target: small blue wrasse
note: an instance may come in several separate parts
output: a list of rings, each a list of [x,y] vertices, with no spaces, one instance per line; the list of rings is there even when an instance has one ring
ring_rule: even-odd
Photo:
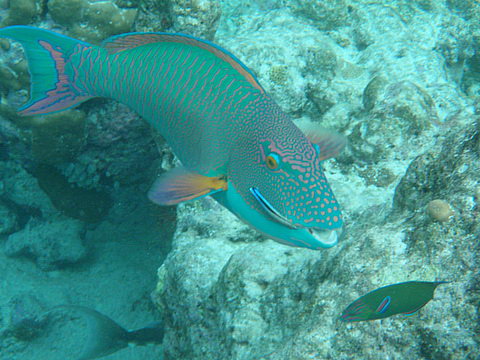
[[[352,322],[381,319],[401,313],[405,315],[411,315],[415,313],[432,299],[436,288],[439,284],[448,283],[445,281],[429,282],[419,281],[410,281],[382,287],[370,292],[356,300],[345,309],[340,318],[344,322]]]

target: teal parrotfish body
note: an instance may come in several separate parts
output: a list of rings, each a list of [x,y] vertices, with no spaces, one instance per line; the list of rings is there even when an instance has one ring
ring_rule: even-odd
[[[429,282],[421,281],[411,281],[385,286],[372,291],[354,301],[342,313],[340,319],[346,322],[352,322],[381,319],[398,314],[411,315],[415,313],[429,302],[433,298],[435,289],[439,285],[448,282],[444,281]]]
[[[166,173],[156,181],[149,193],[149,198],[158,204],[169,205],[210,195],[247,223],[268,236],[287,245],[316,249],[335,246],[342,227],[341,211],[323,172],[321,162],[339,153],[345,144],[343,137],[314,128],[304,134],[266,93],[251,71],[229,52],[209,42],[186,35],[162,33],[132,33],[115,36],[96,46],[42,29],[23,26],[13,26],[0,29],[0,37],[10,38],[21,43],[25,50],[32,80],[30,99],[20,110],[21,115],[49,114],[72,107],[93,97],[105,97],[114,99],[131,107],[162,134],[184,166]]]

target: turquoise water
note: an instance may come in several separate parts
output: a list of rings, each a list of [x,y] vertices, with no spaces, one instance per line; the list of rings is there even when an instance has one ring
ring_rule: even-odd
[[[17,0],[0,2],[0,26],[25,25],[40,27],[97,44],[109,36],[132,31],[181,32],[207,39],[231,51],[254,72],[262,86],[299,127],[314,123],[347,137],[348,144],[342,154],[322,164],[344,214],[345,228],[338,246],[318,251],[288,247],[263,237],[209,198],[172,207],[160,207],[148,201],[146,193],[158,174],[179,165],[167,144],[131,110],[111,100],[93,99],[72,110],[47,116],[19,117],[15,110],[27,100],[30,78],[20,45],[0,39],[0,279],[0,359],[77,359],[91,341],[113,333],[109,329],[96,330],[82,311],[49,311],[59,305],[78,305],[99,311],[130,331],[163,320],[165,337],[148,345],[127,347],[104,357],[108,359],[469,359],[480,358],[478,339],[480,206],[480,122],[480,5],[475,1],[436,0],[394,1],[340,0],[327,1],[155,1]],[[414,316],[399,315],[369,322],[345,323],[338,321],[343,310],[358,297],[385,285],[411,281],[452,281],[438,288],[432,300]]]

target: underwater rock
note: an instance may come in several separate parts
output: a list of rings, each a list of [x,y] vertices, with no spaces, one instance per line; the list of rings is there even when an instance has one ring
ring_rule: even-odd
[[[61,0],[50,0],[47,5],[49,13],[57,23],[65,27],[69,36],[89,42],[97,44],[110,36],[131,31],[136,16],[137,10],[133,8],[128,8],[124,9],[117,6],[114,1],[104,1],[92,2],[88,0],[71,0],[67,1]]]
[[[37,165],[34,171],[34,174],[38,180],[41,189],[47,194],[57,210],[70,217],[87,222],[94,223],[101,221],[107,214],[112,204],[112,200],[107,192],[93,189],[85,189],[69,182],[56,168],[46,165]]]
[[[480,207],[480,186],[477,186],[474,191],[474,200],[476,204],[476,206]]]
[[[26,171],[19,163],[12,161],[7,162],[0,162],[0,173],[3,175],[0,178],[0,197],[8,200],[22,208],[30,215],[48,217],[59,214],[49,198],[40,187],[37,179]]]
[[[462,68],[465,60],[473,56],[475,52],[474,48],[473,27],[465,20],[459,17],[450,17],[441,25],[443,29],[435,45],[435,50],[439,52],[445,58],[448,68],[454,80],[460,81],[461,79]]]
[[[12,233],[16,230],[17,224],[17,217],[15,213],[9,208],[0,200],[0,235],[7,235]]]
[[[170,7],[170,1],[164,0],[139,0],[138,13],[134,25],[135,31],[144,32],[166,32],[173,26],[173,19],[171,18]]]
[[[86,254],[86,250],[82,240],[85,229],[84,224],[80,221],[63,217],[49,218],[51,219],[41,220],[31,219],[24,229],[10,235],[6,241],[4,251],[7,256],[15,257],[22,256],[32,258],[42,270],[48,271],[64,267],[78,262],[84,258]]]
[[[211,40],[213,40],[218,24],[217,24],[221,14],[221,6],[219,6],[218,1],[212,0],[170,0],[169,5],[174,31],[184,33]]]
[[[158,158],[158,152],[149,127],[139,116],[125,106],[113,101],[102,101],[99,105],[91,107],[86,120],[85,145],[74,161],[64,163],[57,166],[70,183],[86,189],[93,189],[104,191],[106,187],[110,187],[116,184],[121,185],[138,183],[149,180],[148,170],[154,160]]]
[[[32,156],[40,163],[52,165],[61,163],[73,160],[80,151],[85,143],[85,121],[86,117],[85,113],[79,110],[68,110],[63,112],[44,116],[33,117],[30,125],[32,130],[31,143]]]
[[[455,129],[445,141],[443,150],[418,167],[410,167],[404,179],[411,179],[410,190],[415,196],[407,213],[396,214],[368,226],[362,221],[350,223],[348,232],[337,246],[323,253],[283,246],[272,241],[257,242],[252,240],[233,243],[227,239],[233,232],[228,226],[239,226],[239,221],[218,207],[203,208],[203,212],[190,210],[194,204],[179,208],[179,223],[191,225],[176,232],[172,250],[159,272],[159,293],[154,294],[166,313],[165,355],[167,359],[185,358],[192,359],[218,358],[253,359],[268,355],[268,359],[350,358],[344,354],[356,353],[359,358],[372,359],[394,355],[400,358],[431,359],[439,350],[448,358],[466,358],[479,346],[474,335],[478,313],[476,295],[469,290],[474,284],[480,251],[477,240],[480,235],[480,226],[471,195],[477,185],[479,157],[477,143],[480,138],[472,125],[461,137]],[[447,288],[439,289],[435,298],[418,314],[406,319],[383,320],[382,326],[358,325],[339,325],[338,319],[342,309],[361,294],[381,286],[409,280],[425,281],[457,279]],[[426,192],[412,191],[412,185],[423,189],[424,183],[417,184],[408,172],[423,173],[422,180],[436,173],[445,178],[443,184],[456,208],[464,209],[447,228],[427,220],[424,212],[417,212],[431,197],[443,195],[442,186]],[[428,338],[442,338],[440,350],[432,348]],[[205,231],[194,230],[199,217],[205,225]],[[455,158],[458,168],[448,168]],[[455,174],[455,179],[447,178],[446,174]],[[408,334],[401,330],[409,327]],[[383,339],[380,347],[377,339]]]
[[[19,61],[11,63],[5,64],[5,63],[0,65],[0,91],[4,94],[11,90],[16,91],[23,89],[27,89],[30,83],[27,63],[24,59]]]
[[[476,125],[473,124],[457,131],[452,129],[444,141],[436,147],[426,153],[419,156],[411,163],[405,175],[396,187],[393,206],[394,211],[415,211],[420,208],[426,206],[431,199],[439,199],[446,198],[450,199],[450,203],[457,209],[463,209],[461,213],[466,215],[473,206],[473,196],[480,171],[480,151],[479,147],[480,139]]]
[[[222,19],[215,39],[252,67],[267,91],[291,114],[315,118],[315,109],[320,109],[322,124],[343,130],[350,138],[347,154],[326,166],[329,178],[344,210],[347,231],[336,247],[320,252],[291,248],[243,232],[241,242],[232,243],[232,228],[242,225],[222,209],[215,207],[197,209],[195,203],[178,209],[179,227],[173,240],[172,251],[159,271],[159,284],[154,297],[166,314],[165,359],[203,359],[208,358],[249,359],[350,359],[352,354],[361,359],[396,358],[400,359],[473,358],[478,354],[478,273],[480,226],[475,196],[480,170],[479,124],[474,115],[471,105],[445,71],[446,59],[434,48],[438,39],[436,17],[429,12],[440,12],[447,22],[450,15],[440,2],[416,1],[355,3],[351,27],[336,27],[325,39],[319,29],[306,25],[281,8],[265,12],[248,10],[233,19]],[[385,285],[406,281],[452,281],[448,287],[438,289],[435,297],[419,314],[406,318],[390,318],[378,323],[340,324],[339,319],[342,309],[362,294]],[[431,220],[424,210],[430,200],[446,198],[455,210],[455,221],[441,223]],[[325,57],[318,57],[318,64],[328,65],[315,73],[316,55],[310,59],[298,49],[320,49],[327,43]],[[360,30],[365,41],[362,46],[354,36]],[[278,30],[281,26],[283,39],[278,41]],[[298,88],[304,92],[297,98]],[[304,93],[311,88],[311,96]]]
[[[0,23],[0,27],[8,26],[13,25],[27,25],[32,23],[36,20],[43,14],[45,2],[42,0],[9,0],[4,7],[8,10],[8,14]]]
[[[337,94],[335,86],[330,86],[340,63],[339,58],[339,46],[323,34],[315,26],[298,22],[291,12],[284,8],[275,10],[251,14],[240,17],[239,24],[235,26],[221,21],[216,36],[216,41],[221,45],[233,53],[253,71],[262,85],[286,112],[296,117],[304,113],[312,97],[318,98],[327,97],[329,102],[343,103],[345,98],[351,96],[352,90],[350,86],[347,94]],[[283,36],[274,36],[281,27]],[[318,113],[316,109],[311,112],[318,119]],[[234,37],[230,32],[236,30]],[[352,84],[355,88],[359,86]]]
[[[409,81],[387,84],[379,77],[375,77],[366,88],[363,95],[363,105],[370,111],[370,115],[365,122],[357,125],[363,129],[364,136],[368,136],[368,143],[352,141],[351,145],[367,159],[374,161],[389,157],[392,146],[399,146],[410,138],[420,135],[438,121],[435,104],[431,96],[417,84]],[[373,145],[373,152],[367,149]]]
[[[446,3],[447,7],[451,10],[460,12],[460,13],[468,19],[476,15],[480,12],[480,4],[475,0],[447,0]]]
[[[209,40],[213,40],[217,28],[221,13],[221,7],[217,0],[141,0],[139,8],[139,14],[135,22],[135,27],[137,31],[164,31],[184,33]]]
[[[288,6],[291,7],[294,13],[312,20],[317,27],[322,30],[332,30],[342,26],[348,25],[349,21],[349,6],[347,6],[347,1],[343,0],[333,0],[329,1],[313,0],[294,0],[288,2]]]

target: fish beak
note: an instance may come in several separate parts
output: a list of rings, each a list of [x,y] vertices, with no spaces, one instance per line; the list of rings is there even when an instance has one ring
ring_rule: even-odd
[[[342,229],[341,228],[332,230],[327,230],[316,228],[306,228],[313,237],[320,242],[326,247],[332,247],[336,245],[342,233]]]
[[[253,187],[249,189],[253,196],[257,199],[264,209],[273,219],[282,224],[288,227],[293,229],[297,229],[298,227],[292,224],[292,222],[284,216],[272,206],[260,192],[257,188]]]

